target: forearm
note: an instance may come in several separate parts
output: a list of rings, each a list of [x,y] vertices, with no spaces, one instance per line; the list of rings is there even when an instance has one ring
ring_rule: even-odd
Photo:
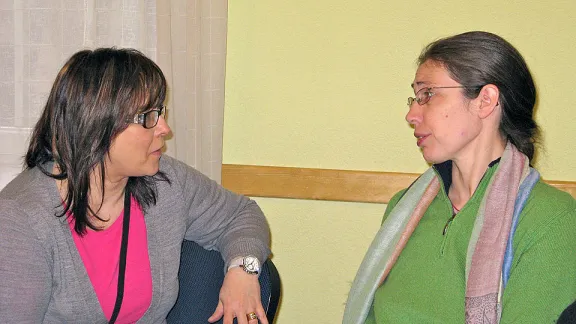
[[[174,201],[176,204],[178,200],[185,205],[184,211],[187,225],[185,238],[196,242],[207,249],[216,249],[221,252],[227,265],[235,257],[251,254],[259,258],[262,263],[269,256],[269,226],[261,210],[254,201],[225,189],[196,170],[176,160],[168,159],[168,166],[173,167],[165,169],[172,175],[174,180],[172,185],[164,195],[171,198],[178,196]]]
[[[235,197],[229,197],[224,200],[230,200],[225,203],[215,203],[215,205],[222,205],[222,208],[217,208],[210,214],[197,219],[189,229],[187,235],[191,235],[199,244],[206,248],[212,249],[216,249],[221,253],[227,268],[232,259],[239,256],[254,255],[263,263],[270,253],[269,246],[270,236],[270,232],[268,224],[261,210],[255,202],[245,197],[237,196]],[[235,195],[231,193],[225,193],[225,195]]]
[[[217,246],[222,255],[227,267],[232,259],[239,256],[254,255],[262,262],[266,260],[270,253],[269,245],[270,239],[270,230],[267,222],[262,212],[255,201],[250,200],[243,210],[238,213],[225,231],[221,235],[218,240]]]

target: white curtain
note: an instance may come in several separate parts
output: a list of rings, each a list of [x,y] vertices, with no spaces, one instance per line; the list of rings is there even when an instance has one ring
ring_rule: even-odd
[[[27,147],[28,137],[42,109],[57,72],[69,56],[80,49],[106,46],[129,47],[137,48],[153,59],[160,57],[160,65],[166,69],[171,95],[169,99],[170,115],[175,138],[167,143],[168,153],[181,159],[216,179],[220,177],[222,129],[224,59],[212,60],[213,44],[225,44],[217,48],[220,56],[225,57],[226,21],[226,1],[115,0],[0,0],[0,189],[22,169],[22,159]],[[157,22],[169,21],[170,33],[160,35],[156,29],[166,32],[166,25],[157,28]],[[220,11],[212,21],[214,7]],[[157,44],[162,44],[158,50]]]
[[[168,103],[168,119],[175,137],[167,144],[167,153],[191,165],[218,182],[221,180],[224,91],[227,24],[227,0],[180,0],[166,1],[158,0],[158,62],[165,74],[171,86]]]

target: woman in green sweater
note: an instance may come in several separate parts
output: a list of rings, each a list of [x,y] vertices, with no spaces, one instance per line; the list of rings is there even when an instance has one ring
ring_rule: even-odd
[[[532,77],[523,58],[513,46],[499,36],[484,32],[469,32],[434,41],[423,50],[412,86],[415,96],[408,98],[409,111],[405,119],[414,127],[414,135],[426,161],[434,165],[409,187],[392,197],[385,214],[385,220],[364,259],[354,281],[345,310],[343,323],[554,323],[567,306],[576,299],[576,201],[569,195],[542,182],[537,171],[531,167],[538,128],[533,118],[536,90]]]

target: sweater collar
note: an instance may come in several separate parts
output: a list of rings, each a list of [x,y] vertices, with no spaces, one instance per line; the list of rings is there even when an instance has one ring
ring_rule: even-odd
[[[452,181],[452,173],[453,163],[451,159],[446,161],[438,164],[434,164],[433,167],[436,171],[439,176],[445,190],[448,191],[451,185]],[[499,157],[488,164],[487,170],[495,166],[499,163],[501,158]]]

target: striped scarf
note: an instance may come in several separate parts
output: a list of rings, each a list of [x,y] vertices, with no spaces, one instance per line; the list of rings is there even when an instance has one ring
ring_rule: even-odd
[[[539,172],[529,167],[529,159],[509,142],[505,149],[498,167],[490,182],[477,214],[467,251],[466,268],[466,288],[465,307],[467,324],[494,324],[499,322],[501,311],[501,296],[508,279],[513,256],[512,242],[519,216],[532,189],[539,179]],[[422,217],[440,189],[440,182],[431,167],[413,183],[386,219],[369,248],[353,281],[344,312],[343,324],[360,324],[364,322],[372,305],[375,292],[389,273]]]

